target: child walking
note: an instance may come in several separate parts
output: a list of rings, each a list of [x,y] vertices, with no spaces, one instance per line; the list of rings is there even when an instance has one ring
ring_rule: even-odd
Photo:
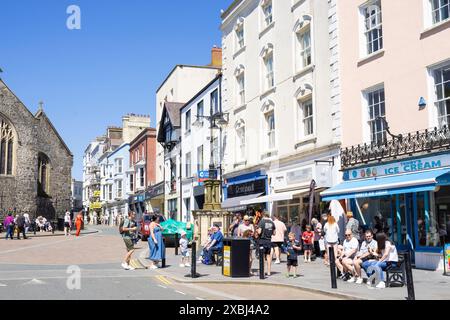
[[[181,262],[180,267],[190,267],[190,266],[189,262],[188,264],[189,258],[188,241],[186,237],[186,233],[187,232],[183,231],[181,233],[181,238],[179,242],[181,255]]]
[[[299,241],[295,240],[295,234],[291,232],[288,236],[289,242],[288,240],[287,247],[287,272],[286,276],[288,279],[291,275],[291,274],[292,269],[294,273],[293,275],[294,279],[298,277],[297,273],[298,259],[298,253],[301,249]]]
[[[311,262],[311,253],[313,248],[314,234],[311,230],[311,226],[307,225],[306,227],[306,231],[302,233],[302,238],[304,246],[303,245],[304,251],[304,261],[307,262]]]

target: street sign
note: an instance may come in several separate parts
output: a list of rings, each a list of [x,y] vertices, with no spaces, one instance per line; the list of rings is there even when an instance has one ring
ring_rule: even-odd
[[[209,179],[209,171],[199,171],[198,174],[198,182],[200,183],[205,181]]]

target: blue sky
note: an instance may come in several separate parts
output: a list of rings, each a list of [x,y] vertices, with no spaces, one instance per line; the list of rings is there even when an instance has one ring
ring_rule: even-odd
[[[44,110],[74,154],[73,178],[82,179],[82,156],[87,144],[95,137],[103,134],[108,125],[121,126],[121,116],[128,113],[151,114],[151,125],[155,127],[155,91],[175,64],[205,65],[210,63],[210,52],[213,45],[221,46],[220,21],[220,10],[225,9],[233,0],[173,0],[167,1],[131,0],[0,0],[0,28],[2,35],[0,42],[0,68],[4,71],[0,76],[30,110],[36,113],[40,99],[44,101]],[[69,5],[78,5],[81,10],[81,30],[69,30],[66,26],[67,15],[66,10]]]

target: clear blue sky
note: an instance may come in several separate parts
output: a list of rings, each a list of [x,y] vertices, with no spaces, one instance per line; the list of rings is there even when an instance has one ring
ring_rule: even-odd
[[[44,110],[74,155],[73,178],[82,179],[82,155],[89,141],[104,133],[108,125],[121,125],[121,116],[128,113],[151,114],[151,125],[155,127],[155,91],[175,64],[205,65],[210,63],[210,52],[213,45],[221,46],[220,21],[220,10],[225,9],[233,0],[173,0],[167,1],[135,0],[0,0],[0,68],[4,71],[0,76],[30,110],[36,113],[40,99],[44,100]],[[67,7],[73,4],[81,7],[81,30],[68,30],[65,22],[69,16],[66,12]]]

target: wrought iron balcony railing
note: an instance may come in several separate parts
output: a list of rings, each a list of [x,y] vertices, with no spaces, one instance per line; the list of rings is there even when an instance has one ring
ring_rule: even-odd
[[[446,125],[440,128],[428,129],[395,137],[391,140],[387,140],[382,143],[363,144],[341,149],[341,167],[344,169],[371,162],[384,160],[395,159],[411,156],[422,153],[428,153],[440,150],[450,149],[450,128]]]

